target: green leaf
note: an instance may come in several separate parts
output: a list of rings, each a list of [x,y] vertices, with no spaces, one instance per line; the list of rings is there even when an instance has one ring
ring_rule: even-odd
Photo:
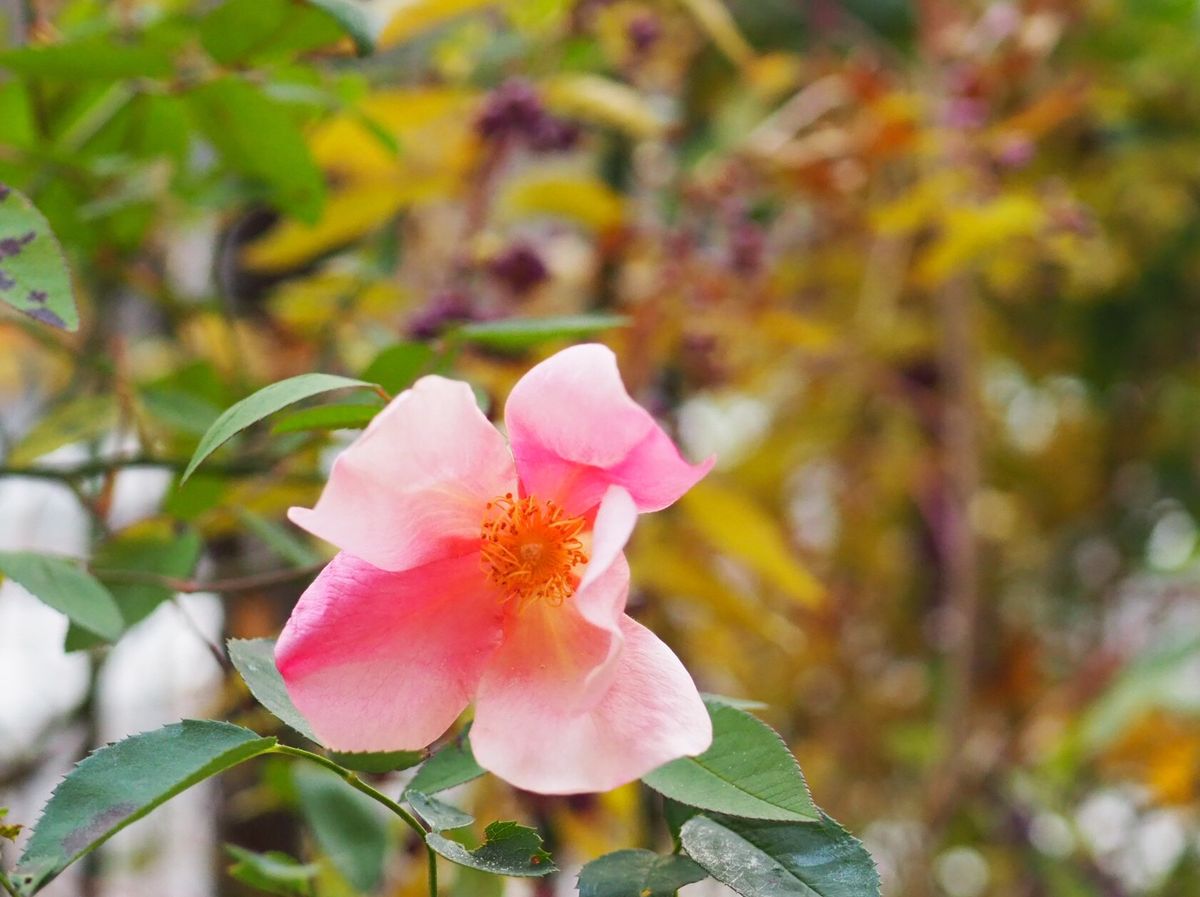
[[[236,507],[235,512],[243,525],[266,544],[275,554],[297,566],[310,566],[321,562],[321,557],[307,544],[296,536],[293,530],[248,509]]]
[[[746,711],[766,710],[770,706],[763,702],[751,699],[744,699],[706,692],[701,694],[705,701],[722,704]]]
[[[407,789],[430,795],[465,783],[483,775],[486,771],[475,761],[468,738],[468,733],[464,732],[459,737],[436,752],[418,771],[409,785]]]
[[[227,870],[231,877],[253,888],[284,897],[305,897],[311,893],[310,883],[319,871],[319,866],[315,864],[303,864],[286,854],[279,852],[256,853],[227,843],[224,848],[235,861]]]
[[[830,818],[824,816],[818,824],[787,824],[697,816],[685,823],[682,832],[683,846],[691,857],[711,875],[745,897],[879,897],[880,881],[873,860],[861,843]]]
[[[98,578],[109,590],[115,600],[125,629],[146,618],[159,606],[172,598],[175,592],[165,586],[121,582],[118,573],[124,571],[158,574],[166,577],[183,578],[190,576],[200,556],[203,542],[196,532],[190,530],[175,538],[145,536],[118,538],[106,543],[97,551],[92,564]],[[73,623],[67,634],[65,650],[74,651],[94,647],[103,640]]]
[[[219,63],[227,65],[246,58],[286,22],[291,4],[286,0],[226,0],[202,18],[198,27],[200,40],[206,51]]]
[[[71,864],[126,826],[193,785],[273,748],[275,738],[262,738],[252,731],[223,722],[189,720],[131,737],[98,750],[80,763],[60,784],[42,813],[18,866],[13,881],[23,895],[33,894]]]
[[[167,78],[173,71],[172,58],[168,48],[118,42],[112,35],[37,46],[28,46],[0,52],[0,67],[22,75],[72,82],[86,79],[109,80],[140,78]]]
[[[255,699],[274,715],[294,730],[315,743],[319,743],[309,724],[291,700],[274,660],[275,640],[266,638],[252,639],[229,639],[226,644],[232,663],[242,677]]]
[[[674,897],[676,891],[683,886],[700,881],[708,877],[704,869],[686,857],[675,855],[662,856],[647,850],[631,849],[615,852],[601,857],[585,865],[579,874],[578,887],[580,897]]]
[[[362,379],[381,385],[389,394],[396,395],[409,387],[423,373],[431,368],[438,354],[430,347],[422,343],[413,343],[403,342],[391,346],[381,351],[371,362],[361,374]]]
[[[370,383],[334,375],[314,373],[296,376],[270,385],[241,400],[223,412],[203,436],[180,481],[186,481],[200,464],[219,447],[239,432],[280,410],[299,401],[330,391],[355,387],[373,387]]]
[[[416,813],[435,831],[451,830],[468,826],[474,822],[474,817],[461,810],[418,791],[408,789],[405,793],[405,798]]]
[[[352,39],[360,55],[366,55],[374,51],[377,38],[377,26],[364,7],[362,0],[307,0],[314,6],[329,13]]]
[[[490,823],[486,828],[484,844],[473,851],[432,831],[426,838],[427,843],[435,852],[454,863],[496,875],[527,877],[540,877],[558,871],[550,855],[542,847],[542,840],[537,831],[510,821]]]
[[[42,322],[61,329],[76,331],[79,322],[73,294],[70,272],[64,255],[46,219],[22,193],[0,183],[0,299],[20,311]]]
[[[628,326],[629,319],[622,316],[596,314],[523,319],[510,319],[469,324],[457,329],[453,333],[463,340],[493,349],[512,352],[524,350],[555,340],[580,338],[615,328]]]
[[[379,404],[334,404],[303,409],[290,414],[273,426],[272,432],[278,434],[318,430],[361,429],[367,426],[382,408]]]
[[[66,559],[27,552],[0,552],[0,573],[23,587],[42,602],[66,615],[72,622],[108,641],[117,640],[123,629],[122,616],[112,595],[100,582],[74,562]]]
[[[8,463],[14,466],[25,466],[39,458],[69,444],[96,439],[110,432],[117,419],[117,403],[112,395],[88,396],[74,398],[58,404],[36,424],[14,448],[8,457]]]
[[[245,81],[232,77],[226,77],[200,86],[188,94],[189,108],[198,126],[232,169],[265,185],[270,191],[271,199],[285,211],[308,223],[315,223],[323,206],[325,187],[324,176],[314,160],[291,109]]]
[[[330,751],[330,758],[343,767],[354,771],[378,775],[410,768],[422,762],[427,755],[422,751],[366,752],[338,752]]]
[[[712,746],[698,757],[681,758],[655,770],[642,779],[646,784],[668,797],[689,805],[734,816],[777,821],[810,822],[820,820],[819,812],[813,803],[799,765],[779,735],[767,725],[744,711],[717,700],[709,699],[705,703],[713,722],[714,738]]]
[[[386,822],[381,818],[378,805],[367,796],[357,791],[343,781],[318,768],[298,767],[292,770],[302,811],[319,845],[332,864],[355,889],[361,892],[374,891],[382,882],[385,859],[391,840]]]

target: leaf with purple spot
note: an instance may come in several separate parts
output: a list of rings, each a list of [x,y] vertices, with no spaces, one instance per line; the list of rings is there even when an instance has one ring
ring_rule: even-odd
[[[0,300],[42,322],[58,328],[73,331],[78,328],[78,316],[74,299],[70,274],[64,254],[47,221],[25,196],[15,189],[0,184]]]

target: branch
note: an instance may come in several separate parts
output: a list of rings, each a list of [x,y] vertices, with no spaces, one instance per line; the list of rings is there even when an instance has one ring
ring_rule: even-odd
[[[106,581],[121,584],[159,586],[177,593],[190,594],[205,592],[228,594],[251,591],[302,581],[314,577],[325,565],[325,561],[314,565],[218,580],[203,581],[177,578],[144,571],[92,569],[92,574]]]
[[[103,475],[130,468],[157,468],[180,472],[186,469],[189,461],[181,459],[167,459],[148,456],[136,456],[128,458],[94,459],[74,466],[54,467],[10,467],[0,466],[0,477],[21,477],[51,480],[68,483],[81,479]],[[207,472],[230,476],[251,476],[270,473],[279,460],[251,460],[224,464],[206,463]],[[308,474],[288,473],[281,478],[292,482],[323,483],[324,478],[315,473]]]

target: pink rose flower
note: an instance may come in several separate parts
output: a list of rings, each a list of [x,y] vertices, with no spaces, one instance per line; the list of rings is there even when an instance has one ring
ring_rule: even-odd
[[[390,751],[422,748],[441,736],[473,700],[476,708],[470,740],[478,763],[521,789],[550,794],[603,791],[633,780],[667,761],[704,752],[712,740],[710,720],[691,677],[669,647],[625,613],[630,571],[622,552],[639,514],[668,507],[709,471],[713,461],[690,465],[650,415],[627,395],[611,350],[587,344],[562,351],[529,371],[513,389],[504,412],[510,446],[479,410],[467,384],[435,376],[425,377],[389,404],[337,460],[315,509],[292,508],[291,521],[342,549],[301,597],[277,644],[276,661],[293,700],[324,744],[338,751]]]

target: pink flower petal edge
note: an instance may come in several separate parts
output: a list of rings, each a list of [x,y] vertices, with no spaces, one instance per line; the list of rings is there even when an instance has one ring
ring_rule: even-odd
[[[379,568],[398,572],[440,559],[476,551],[484,505],[491,497],[517,489],[513,460],[502,436],[480,411],[470,388],[464,383],[430,375],[397,397],[373,420],[368,430],[335,460],[327,485],[314,509],[292,508],[288,516],[294,523]]]
[[[481,586],[478,555],[441,561],[398,574],[382,571],[344,552],[331,562],[303,594],[276,645],[276,662],[295,704],[326,747],[351,752],[422,749],[444,733],[470,703],[486,664],[503,636],[497,598]]]
[[[651,415],[627,394],[612,350],[590,343],[563,350],[530,370],[514,387],[506,405],[505,420],[523,489],[528,493],[557,499],[572,513],[583,513],[598,505],[609,485],[619,485],[628,491],[641,512],[654,511],[670,505],[708,473],[716,460],[711,458],[697,465],[688,463]]]
[[[480,685],[471,740],[476,759],[485,768],[518,787],[550,795],[606,791],[636,779],[671,760],[704,752],[712,742],[711,720],[689,674],[670,649],[642,625],[625,616],[619,621],[623,642],[609,687],[588,706],[577,706],[557,678],[570,669],[533,662],[529,654],[519,654],[506,644],[497,656],[515,655],[502,676],[497,674],[498,665],[489,667]]]

